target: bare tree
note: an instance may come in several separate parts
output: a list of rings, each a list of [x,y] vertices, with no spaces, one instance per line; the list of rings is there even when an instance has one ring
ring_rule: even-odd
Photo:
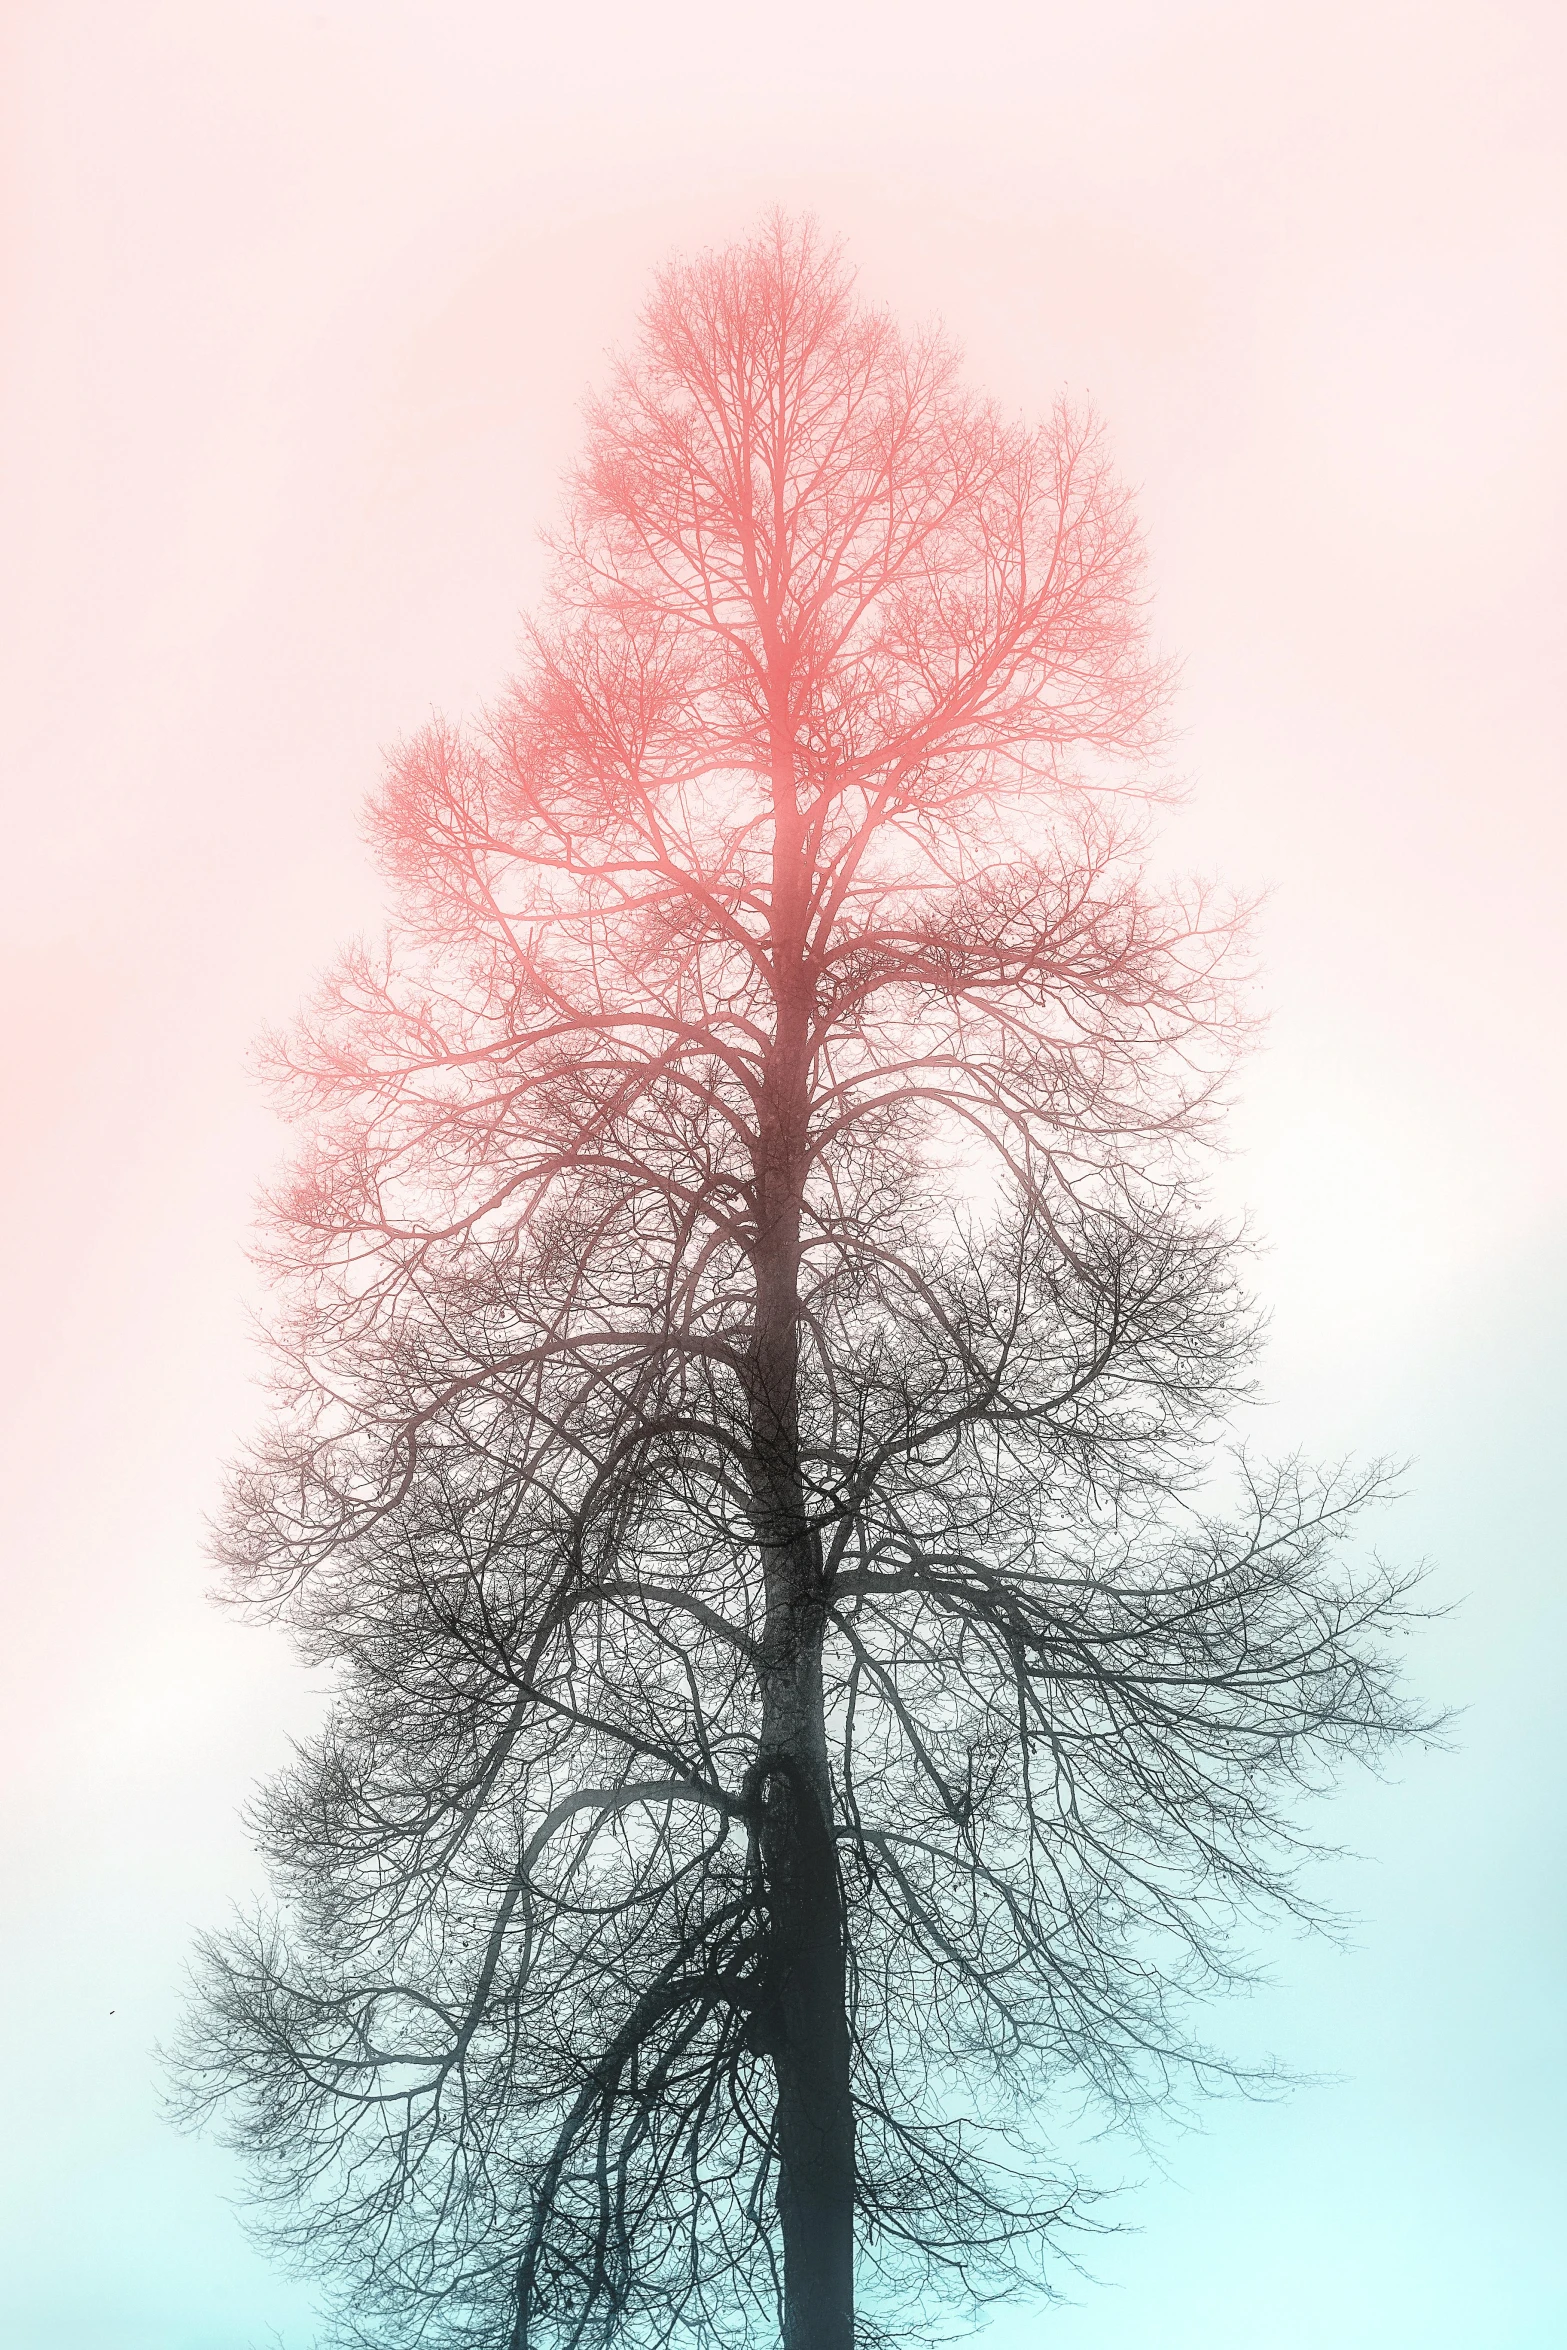
[[[1065,409],[1027,430],[960,388],[949,348],[857,305],[836,253],[782,220],[746,244],[665,272],[588,433],[523,676],[480,730],[432,730],[400,754],[372,823],[402,911],[384,951],[354,950],[273,1063],[306,1140],[271,1213],[281,1390],[273,1430],[236,1478],[224,1546],[238,1596],[335,1669],[331,1718],[258,1807],[282,1906],[209,1943],[185,2077],[195,2108],[225,2107],[281,2241],[339,2276],[344,2339],[495,2346],[754,2341],[843,2350],[1028,2278],[1075,2197],[1043,2118],[1073,2082],[1123,2113],[1206,2061],[1182,2032],[1179,1997],[1225,1976],[1238,1912],[1299,1903],[1296,1794],[1410,1725],[1389,1678],[1398,1581],[1338,1564],[1337,1536],[1371,1484],[1239,1468],[1223,1513],[1202,1500],[1253,1337],[1229,1238],[1205,1211],[1195,1169],[1235,1031],[1221,972],[1233,922],[1205,893],[1155,890],[1138,863],[1166,680],[1146,654],[1137,535],[1091,422]]]

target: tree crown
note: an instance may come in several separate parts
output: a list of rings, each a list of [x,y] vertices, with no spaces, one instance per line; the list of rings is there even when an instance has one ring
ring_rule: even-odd
[[[1245,1472],[1230,1517],[1197,1506],[1208,1436],[1243,1379],[1251,1332],[1228,1238],[1203,1210],[1193,1162],[1235,1028],[1223,983],[1229,909],[1148,884],[1125,812],[1150,794],[1168,676],[1148,655],[1138,536],[1092,420],[1063,407],[1029,430],[962,389],[950,348],[858,305],[839,256],[811,231],[776,220],[748,242],[660,276],[635,350],[594,407],[522,676],[477,730],[435,727],[399,752],[372,827],[401,908],[386,949],[350,954],[272,1063],[306,1130],[270,1224],[280,1288],[278,1418],[237,1479],[224,1546],[240,1591],[340,1668],[334,1715],[259,1814],[292,1918],[213,1945],[195,2096],[230,2098],[274,2185],[283,2234],[352,2263],[358,2334],[415,2318],[433,2342],[574,2342],[621,2324],[652,2341],[765,2333],[801,2190],[791,2113],[813,2114],[792,1987],[836,1966],[861,2250],[884,2281],[975,2291],[1028,2269],[1073,2196],[1040,2152],[1043,2088],[1071,2075],[1122,2111],[1193,2056],[1172,2014],[1176,1989],[1223,1973],[1226,1916],[1262,1897],[1293,1901],[1291,1794],[1329,1762],[1407,1727],[1378,1642],[1402,1587],[1334,1565],[1335,1535],[1372,1484]]]

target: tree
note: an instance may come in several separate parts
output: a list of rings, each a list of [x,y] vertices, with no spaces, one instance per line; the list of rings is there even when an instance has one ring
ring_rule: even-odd
[[[1337,1536],[1376,1483],[1241,1466],[1218,1509],[1211,1446],[1242,1386],[1253,1332],[1229,1236],[1204,1208],[1199,1173],[1236,1027],[1223,973],[1235,920],[1208,892],[1156,890],[1140,864],[1167,675],[1147,656],[1138,536],[1091,420],[1066,408],[1029,430],[962,390],[948,346],[857,305],[840,259],[811,230],[776,220],[751,241],[660,276],[633,355],[595,406],[523,675],[480,729],[433,728],[398,754],[372,826],[401,911],[384,949],[353,951],[272,1063],[305,1142],[271,1209],[280,1393],[273,1427],[236,1477],[222,1545],[238,1596],[335,1672],[331,1716],[258,1806],[282,1905],[209,1942],[185,2080],[196,2108],[225,2107],[282,2242],[340,2275],[345,2339],[492,2346],[772,2339],[813,2350],[878,2339],[903,2287],[928,2313],[1030,2276],[1079,2195],[1046,2136],[1052,2094],[1074,2081],[1120,2112],[1206,2061],[1179,2023],[1180,1994],[1225,1976],[1234,1918],[1259,1902],[1299,1907],[1295,1796],[1411,1725],[1389,1667],[1400,1580],[1342,1564]]]

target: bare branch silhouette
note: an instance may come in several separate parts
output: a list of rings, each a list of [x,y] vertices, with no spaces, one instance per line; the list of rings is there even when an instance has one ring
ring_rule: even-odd
[[[1027,430],[961,388],[951,350],[859,305],[836,250],[786,221],[658,279],[637,346],[594,409],[523,675],[477,731],[434,729],[399,753],[372,828],[401,909],[385,950],[355,950],[270,1060],[304,1142],[269,1211],[280,1384],[272,1430],[235,1477],[223,1545],[236,1595],[335,1670],[332,1717],[256,1809],[281,1906],[209,1942],[184,2076],[193,2109],[228,2114],[282,2244],[340,2277],[342,2340],[538,2350],[595,2342],[903,2341],[1030,2279],[1085,2195],[1049,2146],[1052,2099],[1084,2088],[1116,2115],[1218,2066],[1182,2027],[1182,1998],[1226,1979],[1236,1918],[1259,1904],[1301,1909],[1297,1798],[1412,1726],[1390,1671],[1404,1582],[1342,1563],[1341,1540],[1378,1478],[1240,1463],[1227,1512],[1203,1499],[1254,1337],[1231,1238],[1203,1208],[1198,1163],[1238,1032],[1226,976],[1237,914],[1209,892],[1156,890],[1139,861],[1168,679],[1147,654],[1138,535],[1091,418],[1066,408]]]

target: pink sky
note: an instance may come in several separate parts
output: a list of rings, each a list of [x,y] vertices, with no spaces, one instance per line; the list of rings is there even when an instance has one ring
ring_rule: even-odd
[[[17,2344],[245,2345],[287,2304],[229,2233],[217,2159],[164,2140],[145,2063],[189,1928],[249,1880],[233,1807],[305,1709],[288,1668],[204,1607],[199,1516],[250,1409],[240,1246],[250,1195],[278,1144],[243,1070],[248,1041],[379,902],[355,829],[381,746],[431,710],[472,708],[504,675],[583,391],[669,248],[724,239],[780,198],[842,233],[868,292],[952,328],[980,385],[1036,411],[1063,385],[1093,394],[1143,501],[1163,640],[1185,658],[1182,855],[1276,891],[1262,929],[1273,1040],[1249,1082],[1225,1192],[1250,1200],[1267,1241],[1278,1440],[1428,1450],[1465,1421],[1466,1364],[1494,1367],[1561,1271],[1563,361],[1562,11],[1543,4],[944,6],[533,5],[285,0],[14,0],[7,17],[4,434],[6,1143],[0,1223],[13,1339],[4,1356],[9,1631],[1,1721],[14,1998],[31,2015],[0,2253]],[[106,2215],[66,2312],[58,2261],[87,2191]],[[1455,2286],[1409,2336],[1431,2346],[1480,2338]],[[1509,1604],[1545,1606],[1540,1569]]]

